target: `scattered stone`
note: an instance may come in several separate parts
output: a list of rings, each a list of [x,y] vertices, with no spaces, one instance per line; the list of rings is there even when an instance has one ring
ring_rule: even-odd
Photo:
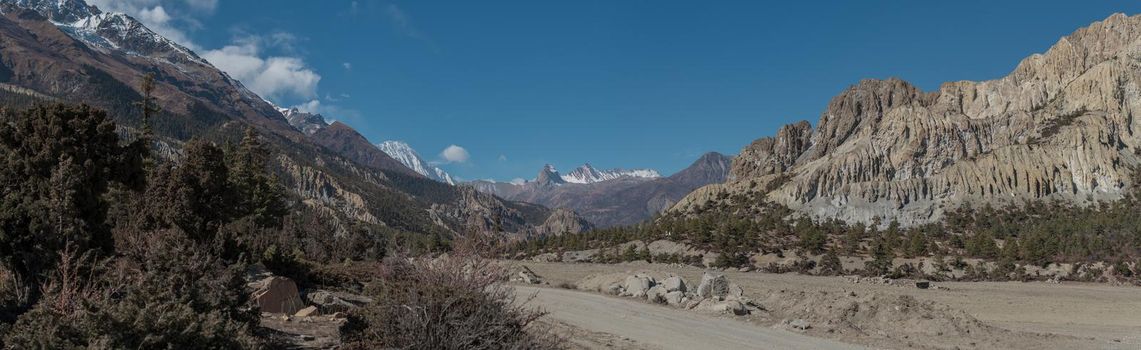
[[[319,313],[317,307],[313,306],[309,306],[300,310],[296,313],[293,315],[296,317],[304,317],[315,316]]]

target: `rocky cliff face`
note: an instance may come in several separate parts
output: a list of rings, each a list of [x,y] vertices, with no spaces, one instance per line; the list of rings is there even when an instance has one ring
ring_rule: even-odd
[[[993,81],[945,83],[937,92],[924,92],[899,79],[861,81],[832,99],[813,130],[806,121],[786,126],[774,137],[759,139],[744,149],[733,163],[731,183],[700,189],[674,207],[682,212],[717,198],[719,193],[765,192],[768,198],[812,216],[867,222],[874,218],[897,219],[906,226],[939,220],[946,210],[968,202],[983,202],[1002,205],[1040,199],[1057,199],[1079,204],[1092,200],[1112,200],[1120,198],[1139,159],[1136,114],[1141,106],[1141,16],[1127,17],[1119,13],[1065,37],[1046,52],[1024,59],[1010,75]]]

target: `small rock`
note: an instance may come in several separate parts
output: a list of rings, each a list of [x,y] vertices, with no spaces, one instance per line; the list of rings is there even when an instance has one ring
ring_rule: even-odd
[[[713,305],[712,309],[717,312],[730,313],[734,315],[744,315],[748,313],[748,311],[744,304],[734,300],[724,302]]]
[[[299,335],[300,339],[303,341],[310,341],[315,340],[315,337],[310,335]]]
[[[744,266],[746,267],[742,267],[737,271],[742,272],[749,272],[753,271],[753,267],[751,266]]]
[[[317,315],[318,309],[314,306],[308,306],[298,311],[294,316],[297,317],[306,317],[313,316]]]
[[[806,320],[800,319],[796,319],[789,322],[789,326],[793,327],[794,329],[805,330],[806,330],[812,327],[811,326]]]
[[[526,266],[522,266],[522,270],[518,272],[519,280],[528,284],[538,284],[542,283],[541,278]]]
[[[920,281],[915,282],[915,286],[920,289],[928,289],[930,286],[930,281],[922,280]]]

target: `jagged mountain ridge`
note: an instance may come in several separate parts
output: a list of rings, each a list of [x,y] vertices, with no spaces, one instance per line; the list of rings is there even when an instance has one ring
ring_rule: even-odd
[[[925,92],[899,79],[861,81],[832,99],[813,129],[806,121],[785,126],[773,137],[762,138],[745,147],[732,165],[733,180],[722,185],[709,186],[694,192],[673,209],[681,213],[690,212],[710,202],[721,202],[735,194],[753,194],[773,200],[809,216],[867,222],[877,217],[911,226],[939,220],[945,212],[965,203],[1016,205],[1029,200],[1059,200],[1076,204],[1119,199],[1131,182],[1132,171],[1141,161],[1138,156],[1140,122],[1134,117],[1141,107],[1141,17],[1116,14],[1061,39],[1045,53],[1028,56],[1007,77],[983,82],[962,81],[943,84],[937,92]]]
[[[431,179],[451,185],[455,185],[456,183],[449,173],[443,170],[426,162],[410,145],[404,142],[389,140],[375,145],[381,150],[390,156],[416,172]]]
[[[634,178],[658,178],[662,176],[656,170],[648,169],[633,169],[627,170],[619,168],[607,170],[599,170],[594,168],[591,164],[587,163],[560,177],[564,181],[570,183],[588,184],[612,180],[625,177]]]
[[[475,181],[467,184],[482,192],[495,194],[506,199],[543,205],[548,207],[572,209],[596,227],[609,227],[633,224],[647,220],[656,214],[671,207],[691,191],[705,185],[724,182],[728,177],[732,158],[713,152],[704,155],[688,167],[668,177],[646,177],[622,176],[610,180],[588,183],[575,183],[566,181],[552,165],[545,165],[534,180],[523,183],[507,183],[488,181]]]
[[[306,135],[310,136],[328,127],[329,123],[322,115],[308,112],[302,111],[297,108],[284,108],[275,106],[275,109],[279,111],[286,119],[291,126]]]
[[[332,125],[307,135],[294,129],[279,110],[189,50],[157,34],[129,16],[103,12],[79,0],[0,0],[0,81],[5,87],[3,97],[15,93],[46,100],[88,103],[107,110],[127,133],[141,122],[132,103],[140,99],[136,84],[145,73],[156,74],[155,95],[164,111],[153,122],[163,149],[161,153],[177,159],[182,142],[194,137],[220,142],[234,141],[248,124],[257,128],[270,146],[280,153],[275,165],[284,185],[296,196],[299,203],[333,215],[339,227],[352,227],[356,222],[385,226],[412,232],[461,234],[486,233],[528,236],[548,232],[551,210],[533,205],[504,201],[493,196],[466,196],[460,189],[426,179],[386,155],[347,125]],[[480,222],[499,221],[496,225],[476,224]]]

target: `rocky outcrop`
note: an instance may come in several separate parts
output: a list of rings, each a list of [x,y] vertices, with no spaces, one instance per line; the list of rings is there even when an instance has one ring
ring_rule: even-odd
[[[592,228],[591,224],[572,210],[563,208],[559,208],[552,211],[543,224],[536,227],[536,234],[543,236],[555,236],[565,234],[574,234],[587,231]]]
[[[1141,110],[1141,67],[1135,64],[1141,57],[1141,18],[1117,14],[1065,37],[1044,54],[1034,55],[1022,61],[1010,75],[994,81],[946,83],[937,92],[925,92],[899,79],[861,81],[832,99],[813,130],[805,121],[782,128],[775,137],[763,138],[746,147],[734,161],[732,182],[697,190],[673,208],[683,213],[733,194],[753,192],[810,216],[867,222],[877,217],[911,226],[940,219],[946,211],[964,203],[1019,204],[1027,200],[1056,199],[1078,204],[1119,198],[1131,183],[1132,168],[1141,163],[1137,152],[1141,137],[1134,131],[1141,125],[1133,116]]]

